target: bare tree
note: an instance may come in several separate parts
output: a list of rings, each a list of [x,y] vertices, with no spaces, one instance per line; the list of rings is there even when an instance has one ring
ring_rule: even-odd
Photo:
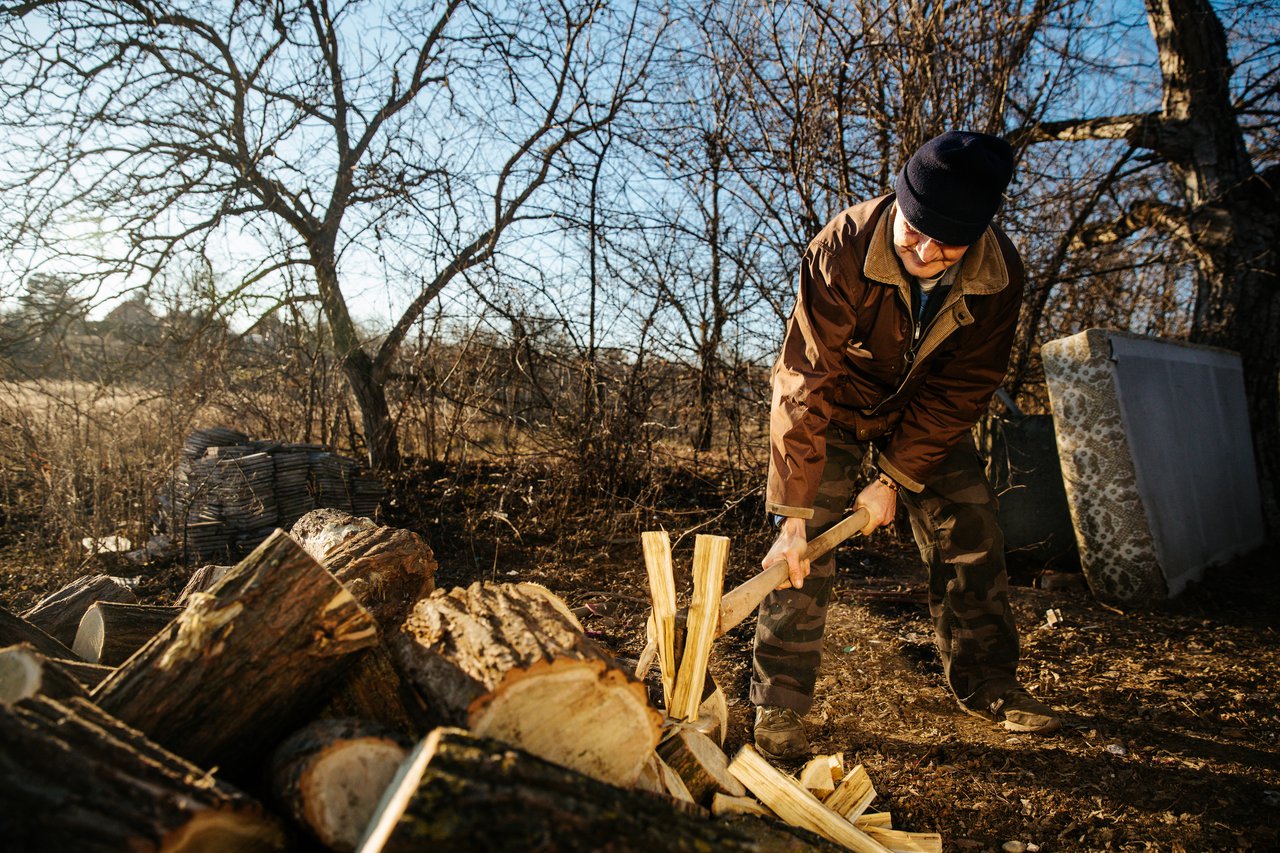
[[[419,315],[460,274],[492,257],[505,233],[521,220],[536,192],[556,176],[575,141],[605,126],[639,96],[653,36],[635,13],[584,0],[529,4],[460,0],[398,6],[324,0],[171,3],[152,0],[38,0],[0,6],[0,63],[5,159],[10,165],[0,185],[15,214],[3,232],[10,251],[106,276],[154,275],[181,252],[206,251],[227,232],[252,235],[269,250],[242,279],[240,289],[266,288],[285,267],[306,269],[324,310],[332,345],[359,407],[370,460],[376,467],[396,467],[400,448],[385,389],[395,355]],[[418,273],[413,293],[380,342],[361,334],[342,278],[363,251],[400,251]],[[98,222],[107,234],[92,252],[71,241],[74,222]]]
[[[1280,530],[1280,210],[1280,167],[1264,139],[1274,135],[1280,67],[1275,51],[1275,23],[1261,7],[1253,8],[1253,25],[1271,33],[1271,45],[1262,53],[1270,60],[1259,64],[1257,55],[1248,58],[1249,79],[1233,92],[1233,66],[1223,25],[1208,0],[1146,0],[1146,12],[1159,57],[1163,100],[1157,111],[1067,119],[1028,125],[1022,136],[1026,142],[1121,140],[1168,169],[1174,195],[1136,193],[1111,220],[1093,219],[1080,238],[1083,243],[1116,244],[1146,230],[1160,235],[1183,249],[1194,262],[1196,276],[1191,339],[1229,348],[1241,353],[1266,516],[1272,534]],[[1249,151],[1243,120],[1261,118],[1264,143],[1256,155]]]

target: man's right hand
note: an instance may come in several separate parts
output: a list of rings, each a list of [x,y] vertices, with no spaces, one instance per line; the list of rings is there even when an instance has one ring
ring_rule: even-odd
[[[767,567],[780,558],[786,558],[789,575],[776,589],[780,590],[793,587],[799,590],[803,585],[803,581],[810,571],[810,561],[803,556],[807,546],[807,538],[805,530],[805,518],[790,517],[783,520],[778,537],[762,561],[762,566]]]

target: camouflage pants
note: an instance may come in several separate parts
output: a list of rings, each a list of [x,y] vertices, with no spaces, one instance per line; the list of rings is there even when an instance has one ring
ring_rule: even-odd
[[[998,524],[997,501],[972,442],[964,442],[951,452],[921,494],[900,491],[922,559],[929,574],[928,599],[946,682],[957,698],[971,707],[986,707],[1014,685],[1019,655],[1018,634],[1009,603],[1003,534]],[[753,704],[787,706],[802,714],[808,712],[820,663],[826,617],[835,575],[835,559],[829,554],[813,563],[802,588],[772,592],[759,607],[750,698]],[[861,465],[871,447],[832,425],[828,432],[827,459],[807,534],[810,540],[844,516],[856,495]]]

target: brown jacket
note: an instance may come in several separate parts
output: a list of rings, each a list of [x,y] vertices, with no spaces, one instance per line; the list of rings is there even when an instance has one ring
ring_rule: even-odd
[[[1019,315],[1024,275],[1020,259],[1010,240],[994,225],[964,254],[946,299],[920,341],[913,360],[909,353],[913,329],[910,286],[892,245],[893,195],[858,204],[837,215],[812,241],[802,261],[798,296],[773,375],[770,465],[766,500],[770,513],[810,518],[825,459],[825,439],[828,423],[839,424],[860,440],[875,440],[881,450],[879,466],[905,488],[921,492],[936,467],[982,415],[1005,373]]]

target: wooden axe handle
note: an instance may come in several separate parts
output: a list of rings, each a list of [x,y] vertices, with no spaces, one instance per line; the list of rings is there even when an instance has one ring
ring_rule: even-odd
[[[718,635],[722,635],[736,626],[758,607],[765,597],[788,577],[788,567],[785,558],[781,558],[763,569],[759,574],[731,590],[722,597],[720,609]],[[865,508],[861,508],[849,515],[809,542],[804,553],[804,559],[813,560],[824,555],[856,533],[864,532],[869,522],[869,511]]]

